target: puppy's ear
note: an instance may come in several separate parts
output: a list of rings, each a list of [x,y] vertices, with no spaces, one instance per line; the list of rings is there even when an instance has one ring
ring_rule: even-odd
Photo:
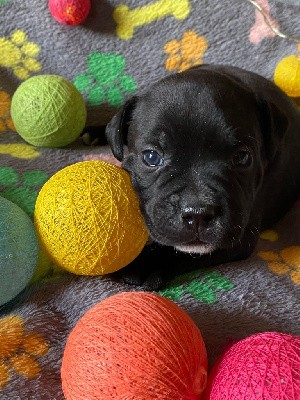
[[[117,113],[106,127],[105,133],[108,143],[112,150],[113,154],[119,161],[123,160],[124,151],[123,150],[124,144],[127,144],[127,138],[128,130],[133,110],[137,100],[137,97],[133,97],[124,104],[124,105]]]
[[[267,157],[270,160],[274,158],[282,140],[288,127],[288,120],[285,114],[273,103],[260,97],[261,96],[256,96],[256,98],[259,110],[259,119],[263,138],[264,142],[265,150]]]

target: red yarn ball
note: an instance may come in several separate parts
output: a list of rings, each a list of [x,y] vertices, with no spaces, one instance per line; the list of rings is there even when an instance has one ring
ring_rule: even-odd
[[[186,400],[198,400],[206,384],[207,362],[206,350],[200,331],[189,316],[174,303],[158,295],[142,292],[130,292],[117,294],[104,300],[89,310],[79,321],[68,337],[63,357],[61,371],[63,392],[67,400],[109,400],[113,399],[124,400],[173,400],[177,399]]]
[[[90,5],[90,0],[49,0],[48,5],[51,13],[54,18],[59,22],[66,25],[78,25],[83,22],[88,15],[90,11],[91,3]]]
[[[293,400],[300,399],[300,337],[274,332],[265,332],[267,333],[256,334],[238,342],[228,349],[212,369],[208,380],[208,384],[202,400],[239,400],[243,399],[252,400]]]

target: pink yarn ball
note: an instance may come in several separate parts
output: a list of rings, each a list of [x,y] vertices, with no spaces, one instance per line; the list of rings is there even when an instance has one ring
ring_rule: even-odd
[[[239,400],[243,399],[252,400],[262,400],[266,399],[279,400],[295,400],[300,398],[300,337],[274,332],[268,332],[254,335],[236,343],[228,349],[212,369],[208,381],[203,400]]]
[[[78,25],[83,22],[88,15],[90,11],[91,3],[90,5],[90,0],[49,0],[48,5],[51,13],[54,18],[59,22],[66,25]]]

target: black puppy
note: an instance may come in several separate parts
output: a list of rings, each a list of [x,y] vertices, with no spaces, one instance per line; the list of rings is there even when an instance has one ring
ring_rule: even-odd
[[[272,225],[290,208],[300,192],[300,113],[286,95],[272,83],[259,75],[235,67],[203,65],[165,78],[153,85],[144,95],[130,99],[114,117],[106,129],[106,136],[115,157],[123,162],[123,166],[130,174],[153,245],[148,246],[133,263],[115,274],[130,284],[143,284],[149,289],[157,289],[174,275],[205,266],[214,265],[245,258],[251,254],[257,242],[259,231]],[[124,144],[128,144],[128,153],[124,154]]]

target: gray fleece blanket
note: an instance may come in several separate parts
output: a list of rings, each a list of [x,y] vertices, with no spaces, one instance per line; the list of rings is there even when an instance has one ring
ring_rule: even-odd
[[[73,27],[60,24],[50,14],[46,0],[0,0],[0,195],[13,201],[32,217],[36,198],[41,186],[56,172],[66,166],[79,161],[94,159],[116,162],[107,147],[86,147],[79,140],[64,148],[37,148],[26,143],[16,132],[10,116],[10,104],[13,93],[22,82],[36,74],[58,74],[73,82],[85,99],[88,113],[87,124],[97,125],[106,123],[130,95],[141,93],[153,82],[169,74],[203,63],[215,63],[230,64],[252,70],[272,80],[279,61],[297,52],[297,44],[274,34],[261,15],[248,0],[92,0],[89,16],[81,25]],[[203,270],[200,264],[197,271],[177,278],[160,293],[178,303],[193,319],[201,331],[208,351],[209,362],[211,366],[228,343],[257,332],[276,331],[300,335],[300,204],[296,203],[291,211],[273,229],[262,233],[256,249],[250,259]],[[117,282],[109,277],[81,277],[64,273],[44,255],[39,260],[34,276],[24,291],[0,309],[0,400],[63,400],[60,377],[60,369],[63,351],[68,335],[78,320],[90,307],[109,296],[122,291],[141,290]],[[256,0],[274,27],[291,35],[300,35],[300,0]]]

